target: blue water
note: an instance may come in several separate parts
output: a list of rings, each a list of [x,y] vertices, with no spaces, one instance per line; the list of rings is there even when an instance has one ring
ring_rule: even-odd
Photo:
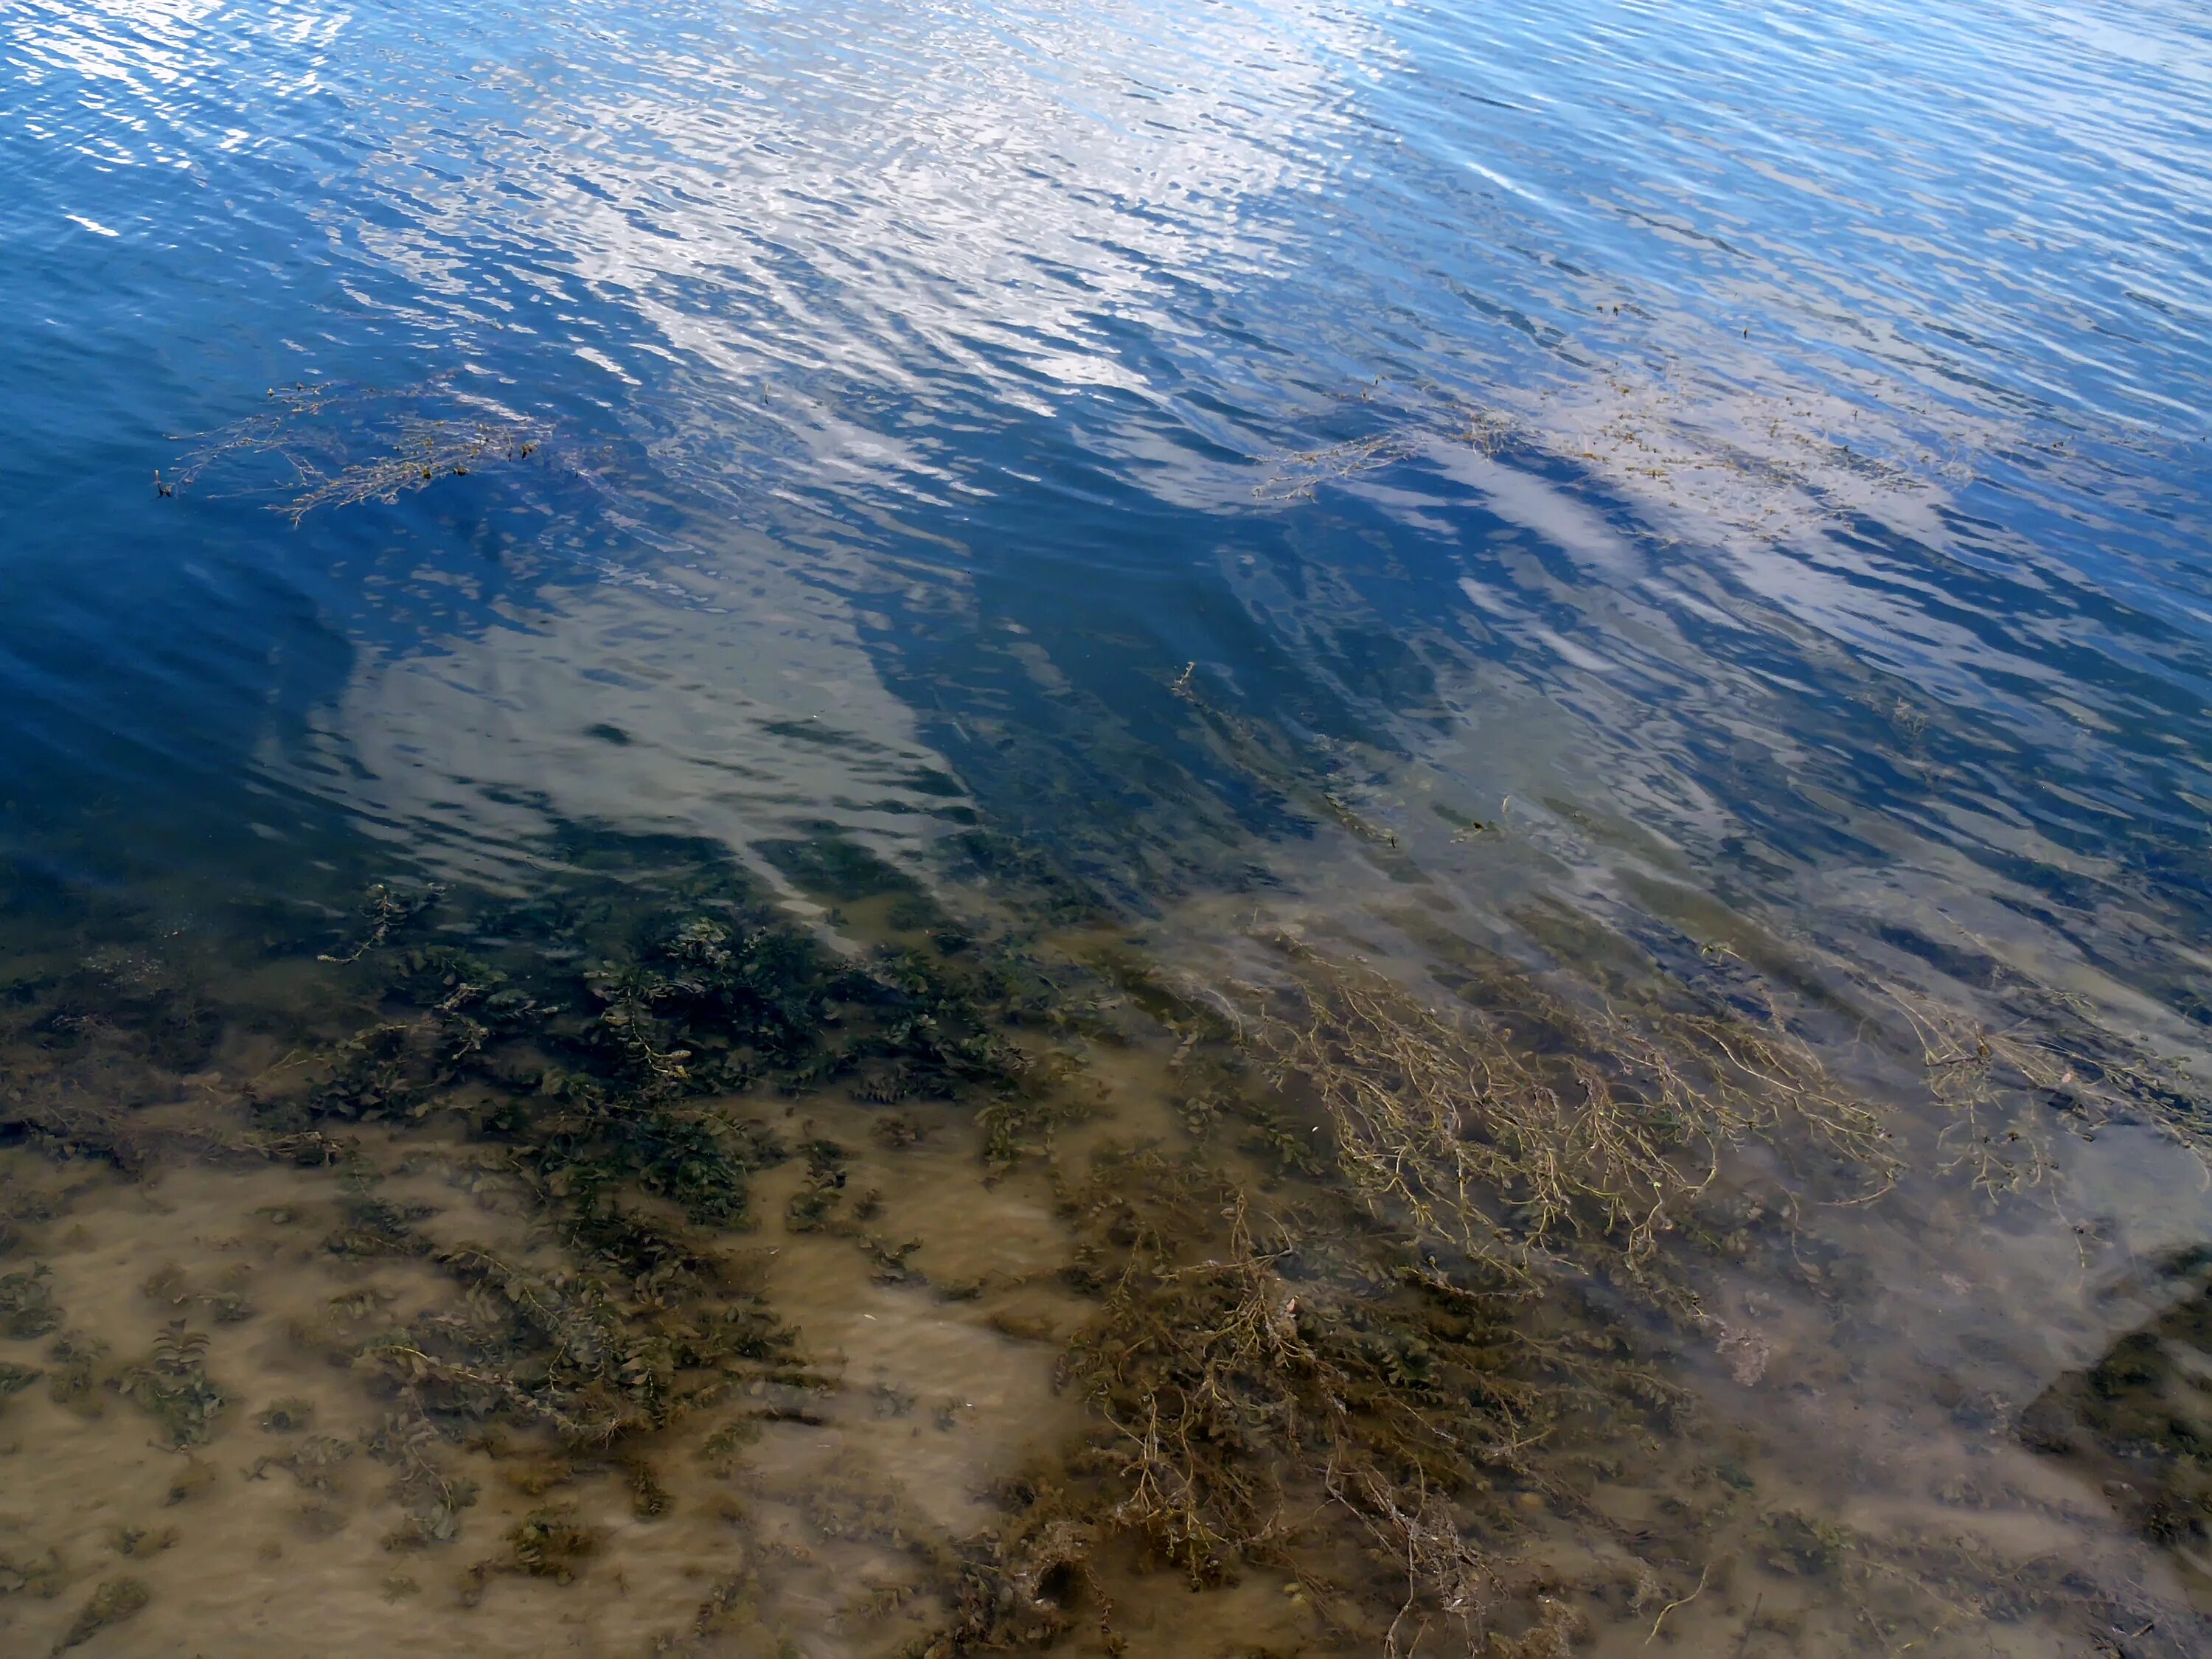
[[[2066,893],[2085,915],[2116,890],[2193,927],[2208,807],[2206,446],[2212,362],[2212,37],[2191,7],[1111,7],[259,8],[15,5],[6,15],[0,303],[14,323],[1,374],[8,842],[76,880],[164,870],[266,878],[270,836],[304,855],[368,815],[408,836],[411,809],[287,763],[362,664],[533,628],[617,586],[677,610],[738,611],[757,565],[854,620],[817,677],[873,672],[994,816],[1068,821],[1023,783],[1047,754],[1108,841],[1163,799],[1185,815],[1227,790],[1178,739],[1170,678],[1196,660],[1255,715],[1411,755],[1472,717],[1473,685],[1534,696],[1632,814],[1708,860],[1748,835],[1784,865],[1883,860],[1902,834]],[[189,435],[255,415],[272,386],[437,386],[437,396],[547,423],[587,459],[284,520],[248,462],[167,499],[150,483]],[[1876,706],[1919,708],[1933,765],[1911,775]],[[1365,442],[1313,481],[1280,457]],[[823,692],[786,678],[785,713],[815,716]],[[448,812],[437,836],[494,835]]]

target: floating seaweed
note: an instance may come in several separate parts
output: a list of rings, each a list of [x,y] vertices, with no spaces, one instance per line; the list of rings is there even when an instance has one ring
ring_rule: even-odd
[[[263,410],[219,430],[176,441],[191,445],[166,478],[156,473],[157,491],[165,497],[191,488],[218,470],[229,471],[264,457],[280,462],[290,475],[280,486],[257,485],[257,492],[281,495],[267,505],[297,524],[318,509],[377,502],[387,503],[436,482],[529,460],[553,435],[548,424],[517,416],[482,400],[459,397],[445,382],[388,390],[337,381],[269,388]]]

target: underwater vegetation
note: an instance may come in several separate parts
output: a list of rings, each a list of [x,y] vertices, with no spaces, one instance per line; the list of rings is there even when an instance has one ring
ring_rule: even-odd
[[[1289,971],[1289,994],[1239,986],[1245,1002],[1222,1004],[1245,1049],[1262,1057],[1272,1085],[1309,1091],[1324,1109],[1340,1164],[1372,1212],[1407,1218],[1416,1232],[1509,1279],[1532,1284],[1540,1267],[1596,1255],[1640,1278],[1656,1260],[1660,1237],[1718,1175],[1723,1152],[1755,1136],[1826,1153],[1862,1170],[1870,1190],[1886,1184],[1895,1167],[1879,1114],[1834,1079],[1770,1002],[1753,1013],[1682,987],[1632,1006],[1570,1002],[1500,959],[1475,964],[1461,981],[1453,1013],[1440,1014],[1372,969],[1327,959],[1297,940],[1278,941]]]
[[[2091,1474],[2139,1531],[2169,1549],[2196,1593],[2212,1589],[2207,1548],[2212,1542],[2212,1379],[2203,1357],[2212,1349],[2212,1291],[2206,1285],[2212,1258],[2197,1249],[2154,1265],[2145,1276],[2148,1289],[2179,1297],[2160,1314],[2117,1340],[2094,1364],[2062,1376],[2020,1413],[2019,1431],[2027,1443]]]
[[[1867,1091],[1833,1072],[1759,975],[1615,976],[1596,988],[1468,946],[1418,992],[1348,950],[1261,931],[1240,975],[1200,976],[1154,960],[1046,858],[979,834],[951,849],[988,901],[937,889],[825,829],[757,850],[831,916],[802,921],[721,848],[576,830],[550,848],[528,892],[381,882],[351,909],[264,927],[264,957],[223,975],[82,950],[27,955],[5,1005],[4,1133],[61,1170],[97,1168],[143,1185],[174,1160],[287,1182],[282,1202],[254,1201],[231,1267],[140,1270],[136,1336],[95,1337],[46,1260],[76,1187],[0,1186],[1,1411],[33,1390],[85,1422],[116,1401],[175,1460],[160,1503],[203,1504],[217,1482],[276,1483],[295,1495],[298,1537],[335,1537],[365,1502],[401,1600],[443,1584],[458,1608],[617,1574],[622,1528],[713,1522],[738,1565],[661,1619],[653,1653],[804,1652],[820,1610],[791,1587],[807,1574],[841,1575],[842,1640],[924,1659],[1033,1647],[1120,1653],[1165,1583],[1236,1601],[1272,1586],[1256,1643],[1316,1651],[1559,1656],[1611,1620],[1661,1632],[1739,1573],[1803,1589],[1753,1606],[1742,1650],[1789,1650],[1812,1628],[1838,1653],[1988,1620],[2167,1623],[2129,1652],[2177,1651],[2185,1614],[2094,1573],[2046,1583],[1937,1537],[1888,1538],[1769,1499],[1711,1434],[1698,1368],[1759,1382],[1768,1340],[1707,1297],[1718,1273],[1769,1266],[1836,1296],[1849,1279],[1799,1206],[1875,1200],[1921,1156],[1993,1194],[2032,1178],[2035,1144],[2004,1126],[2142,1105],[2151,1085],[2081,1038],[1996,1032],[1916,1000],[1893,1048],[1949,1112],[1939,1142],[1910,1147]],[[848,1376],[773,1289],[779,1255],[960,1316],[992,1341],[1036,1355],[1081,1425],[1035,1435],[952,1523],[855,1457],[779,1474],[778,1433],[860,1418],[920,1437],[963,1435],[969,1406]],[[964,1278],[938,1269],[937,1216],[899,1171],[957,1149],[979,1185],[1024,1182],[1044,1200],[1062,1253],[1029,1273]],[[131,1520],[109,1545],[157,1577],[92,1584],[64,1647],[155,1607],[164,1529]],[[2192,1441],[2139,1509],[2148,1534],[2190,1540],[2202,1529]],[[222,1345],[228,1330],[270,1332],[321,1384],[275,1392]],[[2110,1409],[2070,1407],[2075,1444],[2118,1456],[2141,1437]],[[314,1276],[318,1306],[267,1311],[255,1260]],[[76,1591],[85,1570],[15,1552],[11,1593]],[[1661,1493],[1639,1521],[1618,1512],[1635,1492]]]
[[[102,1582],[92,1595],[53,1649],[56,1655],[84,1644],[109,1627],[139,1615],[151,1600],[151,1592],[143,1579],[120,1577]]]
[[[157,1337],[147,1358],[116,1374],[112,1385],[155,1419],[169,1444],[179,1449],[204,1444],[213,1437],[216,1419],[227,1402],[227,1397],[208,1375],[205,1357],[208,1338],[176,1320]]]

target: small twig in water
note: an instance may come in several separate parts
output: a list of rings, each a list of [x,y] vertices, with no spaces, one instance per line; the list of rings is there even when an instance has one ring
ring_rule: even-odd
[[[1648,1647],[1656,1638],[1666,1617],[1673,1611],[1698,1599],[1705,1589],[1711,1568],[1709,1562],[1701,1573],[1697,1585],[1688,1595],[1668,1603],[1661,1609],[1644,1644]]]

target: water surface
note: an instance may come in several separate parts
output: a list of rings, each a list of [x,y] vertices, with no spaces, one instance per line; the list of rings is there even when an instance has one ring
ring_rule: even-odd
[[[2212,35],[2187,6],[933,5],[235,8],[191,3],[12,7],[2,15],[0,465],[0,850],[9,872],[8,1256],[66,1316],[0,1354],[41,1375],[7,1403],[0,1626],[51,1646],[115,1583],[87,1651],[307,1653],[346,1638],[450,1650],[953,1652],[995,1641],[1176,1653],[1511,1650],[2195,1652],[2205,1643],[2200,1324],[2212,608]],[[1268,1266],[1308,1307],[1440,1243],[1331,1155],[1288,1162],[1202,1108],[1194,1010],[1298,1006],[1300,953],[1537,1040],[1533,985],[1587,1011],[1585,1038],[1647,1006],[1779,1018],[1883,1124],[1897,1182],[1749,1133],[1665,1239],[1691,1304],[1568,1272],[1530,1318],[1620,1330],[1679,1404],[1515,1471],[1468,1455],[1438,1523],[1503,1566],[1492,1595],[1462,1604],[1375,1499],[1290,1483],[1287,1552],[1251,1540],[1196,1577],[1111,1479],[1055,1519],[1033,1497],[1116,1420],[1080,1370],[1129,1228],[1100,1222],[1105,1200],[1212,1214],[1161,1171],[1204,1171],[1353,1264]],[[935,1073],[896,1043],[817,1085],[770,1067],[692,1092],[777,1140],[744,1217],[684,1218],[794,1334],[739,1396],[608,1449],[377,1370],[336,1304],[441,1319],[465,1240],[557,1273],[600,1272],[489,1106],[575,1032],[499,1027],[489,1062],[440,1058],[422,1112],[325,1109],[364,1027],[444,1043],[476,1002],[409,990],[408,950],[465,948],[569,1020],[620,1006],[592,963],[652,951],[700,904],[859,960],[887,940],[952,963],[978,938],[1042,979],[983,1001],[1080,1073],[1087,1111],[1007,1131],[999,1073]],[[147,1446],[143,1370],[172,1318],[204,1334],[222,1406],[179,1447]],[[1346,1144],[1306,1073],[1212,1033],[1294,1133]],[[399,1418],[481,1495],[412,1541]],[[548,1502],[598,1532],[566,1583],[514,1553]],[[313,1395],[336,1475],[324,1482],[258,1416]],[[414,1243],[335,1250],[373,1186]],[[69,1331],[106,1347],[65,1395]]]

